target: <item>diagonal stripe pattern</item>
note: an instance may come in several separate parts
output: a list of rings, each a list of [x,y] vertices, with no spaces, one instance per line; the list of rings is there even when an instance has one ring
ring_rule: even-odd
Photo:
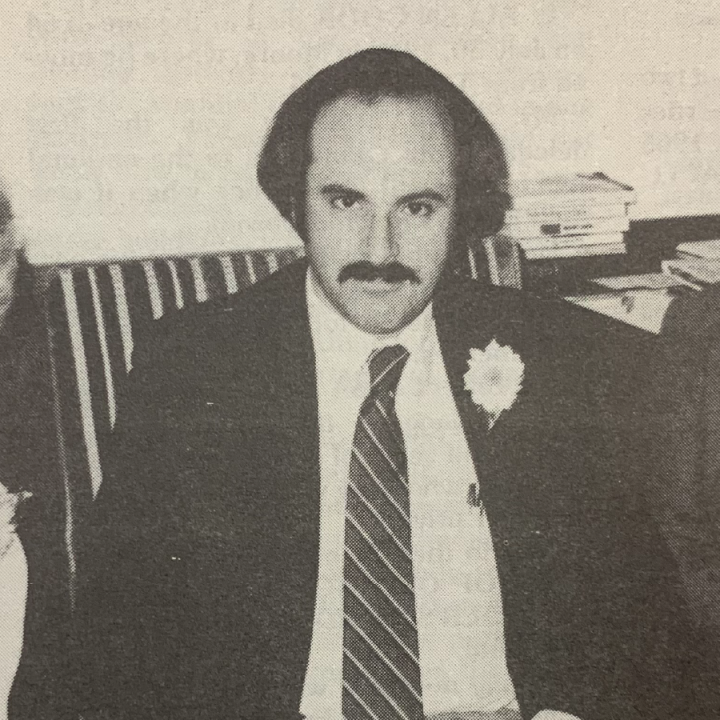
[[[404,441],[395,410],[395,392],[409,355],[404,346],[396,345],[373,351],[369,361],[371,388],[361,407],[356,426],[351,456],[345,520],[343,669],[342,709],[345,720],[422,720],[423,712],[413,574],[409,492]]]

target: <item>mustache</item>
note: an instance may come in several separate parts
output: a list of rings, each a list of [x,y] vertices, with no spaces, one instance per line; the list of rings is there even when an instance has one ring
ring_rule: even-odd
[[[415,272],[406,266],[398,262],[393,262],[380,265],[376,265],[368,261],[359,261],[347,265],[340,271],[337,282],[342,283],[348,280],[353,279],[361,281],[367,281],[382,280],[388,283],[398,283],[406,280],[416,284],[420,284],[420,280]]]

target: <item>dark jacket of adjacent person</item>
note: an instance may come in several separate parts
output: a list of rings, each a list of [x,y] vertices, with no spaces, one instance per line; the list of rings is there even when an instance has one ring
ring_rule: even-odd
[[[28,490],[34,494],[19,510],[18,530],[28,561],[28,595],[23,652],[10,699],[9,717],[13,720],[63,720],[70,717],[69,670],[67,663],[70,647],[70,600],[68,580],[68,563],[64,544],[65,518],[63,490],[57,463],[50,366],[43,318],[33,290],[33,277],[29,266],[21,257],[12,299],[0,333],[0,470],[2,482],[14,491]]]

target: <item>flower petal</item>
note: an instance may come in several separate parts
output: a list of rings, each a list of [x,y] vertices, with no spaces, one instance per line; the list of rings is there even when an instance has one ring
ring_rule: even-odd
[[[483,408],[493,419],[490,424],[493,425],[500,413],[511,408],[521,388],[524,375],[524,365],[520,357],[508,346],[500,345],[494,338],[484,350],[471,349],[468,370],[464,376],[465,387],[471,394],[473,402]]]

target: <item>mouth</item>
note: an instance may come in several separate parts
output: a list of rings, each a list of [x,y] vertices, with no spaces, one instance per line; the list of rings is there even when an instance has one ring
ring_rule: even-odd
[[[347,282],[366,294],[379,296],[391,294],[396,292],[411,284],[409,280],[388,281],[380,278],[369,280],[352,279]]]

